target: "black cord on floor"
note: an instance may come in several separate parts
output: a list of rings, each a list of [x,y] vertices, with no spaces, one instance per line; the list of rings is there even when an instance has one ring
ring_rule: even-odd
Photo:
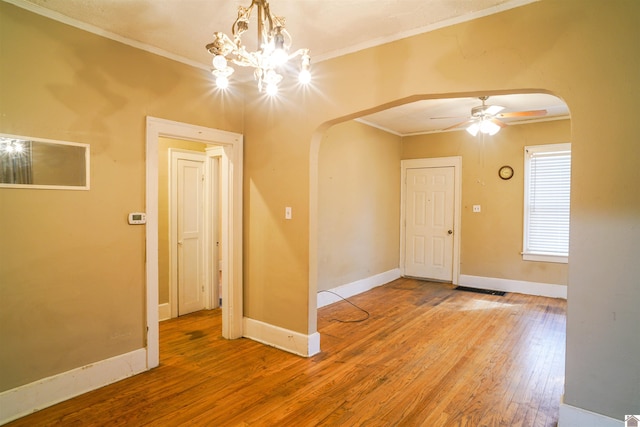
[[[366,315],[367,316],[361,319],[349,320],[334,319],[330,319],[330,321],[336,321],[342,323],[357,323],[366,321],[370,317],[370,313],[366,310],[358,306],[347,299],[336,293],[332,291],[325,290],[321,290],[317,292],[319,293],[324,292],[332,294],[340,298],[350,304],[357,309],[365,313]]]

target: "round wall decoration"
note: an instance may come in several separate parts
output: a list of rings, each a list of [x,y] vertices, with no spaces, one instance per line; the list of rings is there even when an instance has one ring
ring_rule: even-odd
[[[514,173],[514,172],[513,168],[507,165],[500,167],[499,171],[498,172],[500,178],[504,180],[508,180],[512,178]]]

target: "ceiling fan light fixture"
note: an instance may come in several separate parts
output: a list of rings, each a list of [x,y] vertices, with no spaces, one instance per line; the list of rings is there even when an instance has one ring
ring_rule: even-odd
[[[492,121],[484,119],[480,124],[480,132],[491,135],[492,136],[496,134],[500,131],[500,126],[499,126]]]
[[[470,134],[475,137],[478,133],[480,129],[480,124],[476,122],[475,122],[466,128],[466,131]]]
[[[483,120],[475,121],[469,125],[466,129],[468,133],[475,137],[479,133],[487,134],[492,136],[496,134],[500,131],[501,127],[490,120],[486,119],[481,119]]]

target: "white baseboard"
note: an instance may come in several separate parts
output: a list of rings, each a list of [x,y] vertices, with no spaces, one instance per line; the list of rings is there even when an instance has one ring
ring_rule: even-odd
[[[400,269],[393,269],[367,278],[336,287],[329,290],[345,298],[362,293],[395,280],[401,277]],[[341,298],[328,292],[323,292],[319,291],[317,295],[317,309],[342,300]]]
[[[625,422],[579,408],[563,403],[560,404],[559,413],[558,427],[624,427]]]
[[[158,309],[158,317],[159,321],[167,320],[171,318],[171,309],[169,303],[162,303],[164,304],[159,304]]]
[[[267,345],[275,347],[285,351],[305,357],[310,357],[320,352],[320,334],[316,332],[310,335],[306,335],[256,320],[244,317],[243,322],[243,336]]]
[[[460,275],[459,280],[459,285],[464,286],[492,290],[542,296],[567,299],[567,286],[564,285],[541,283],[507,279],[483,277],[479,276]]]
[[[147,349],[139,349],[134,351],[107,359],[52,376],[0,393],[0,425],[8,422],[84,393],[88,392],[147,370]]]

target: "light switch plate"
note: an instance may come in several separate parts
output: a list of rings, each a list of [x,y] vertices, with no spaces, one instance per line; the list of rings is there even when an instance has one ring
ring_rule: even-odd
[[[285,207],[285,219],[292,219],[292,208],[290,207]]]

